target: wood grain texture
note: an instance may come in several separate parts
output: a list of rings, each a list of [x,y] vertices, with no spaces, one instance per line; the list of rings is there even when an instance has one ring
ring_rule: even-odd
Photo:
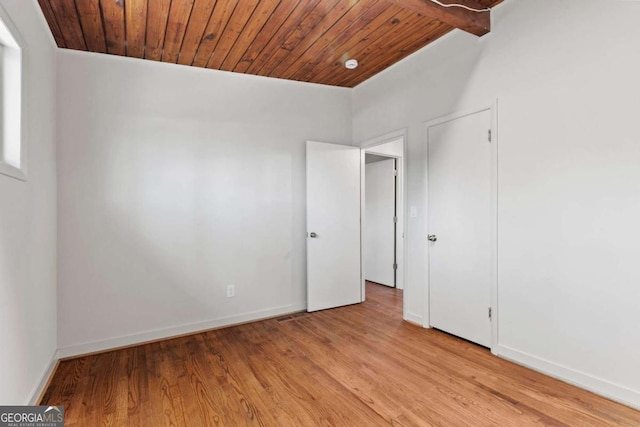
[[[161,58],[163,62],[167,62],[176,63],[181,49],[194,4],[194,0],[172,0],[168,19],[163,52]]]
[[[357,68],[349,78],[340,79],[339,83],[344,86],[352,87],[374,75],[375,71],[385,69],[409,54],[423,47],[431,41],[440,37],[452,30],[452,28],[436,20],[429,20],[425,18],[419,19],[414,20],[409,20],[399,24],[396,29],[390,32],[387,42],[381,45],[380,49],[371,50],[367,47],[354,55],[362,59],[363,66]],[[425,34],[425,40],[415,40],[407,36],[417,29]],[[333,64],[334,68],[338,68],[338,64]],[[380,53],[384,51],[384,55]]]
[[[94,52],[103,53],[107,53],[105,35],[103,24],[102,13],[98,3],[93,0],[76,0],[76,5],[88,50]]]
[[[49,4],[64,38],[64,43],[67,48],[79,50],[88,50],[84,39],[84,33],[80,21],[75,3],[72,1],[64,1],[48,0]]]
[[[323,64],[318,60],[309,60],[306,66],[301,66],[295,74],[290,77],[296,76],[300,80],[313,78],[318,81],[331,81],[339,78],[341,82],[349,80],[355,74],[366,68],[352,70],[348,73],[341,73],[336,74],[336,70],[342,68],[346,59],[353,58],[359,58],[366,61],[366,57],[362,53],[370,44],[370,39],[377,39],[382,34],[391,36],[396,28],[403,22],[413,17],[409,11],[388,8],[363,27],[362,38],[350,38],[346,40],[339,39],[336,41],[344,47],[340,50],[333,49],[333,43],[329,43],[318,57],[322,58]],[[377,68],[366,67],[367,71],[377,72]],[[315,66],[320,69],[314,72]]]
[[[288,58],[293,59],[299,52],[303,52],[316,41],[318,37],[326,31],[326,28],[335,23],[337,18],[341,17],[357,1],[350,3],[341,2],[338,0],[325,0],[318,3],[315,8],[308,13],[300,22],[296,27],[292,29],[277,50],[273,53],[263,65],[266,75],[279,75],[277,70],[281,63]]]
[[[210,18],[203,37],[198,47],[197,52],[193,61],[193,66],[206,67],[218,44],[222,33],[234,11],[238,4],[238,2],[231,0],[217,0],[214,9]]]
[[[353,87],[457,27],[479,34],[487,32],[490,12],[475,13],[458,8],[445,8],[425,0],[224,0],[38,0],[58,46],[101,53],[106,53],[228,71],[340,86]],[[459,0],[473,7],[484,8],[498,5],[503,0]],[[343,65],[348,58],[356,58],[361,64],[357,71],[347,70]],[[405,28],[405,23],[412,23],[413,30],[404,32],[398,37],[399,28]]]
[[[126,39],[127,43],[126,48],[127,56],[138,58],[144,58],[146,43],[146,35],[148,0],[127,0],[125,3],[125,21]]]
[[[147,12],[146,38],[145,53],[145,59],[155,60],[157,61],[161,60],[164,47],[165,36],[167,29],[171,0],[151,0]]]
[[[228,21],[220,37],[215,50],[210,57],[207,63],[207,68],[219,69],[233,47],[242,33],[260,1],[258,0],[245,0],[238,3]]]
[[[183,65],[192,65],[196,53],[213,12],[216,0],[196,0],[192,9],[192,12],[187,26],[177,62]]]
[[[362,0],[358,3],[353,3],[352,7],[344,11],[336,8],[337,12],[341,16],[337,19],[330,15],[331,29],[325,31],[319,26],[319,35],[314,35],[313,39],[313,43],[309,43],[308,39],[303,40],[290,55],[284,58],[282,62],[272,71],[272,75],[279,75],[288,78],[302,69],[312,70],[319,64],[323,62],[327,59],[327,54],[335,52],[336,50],[343,54],[347,48],[340,42],[354,39],[354,32],[353,28],[360,19],[371,13],[371,2]],[[361,37],[365,34],[361,32],[357,35]],[[393,8],[385,8],[385,10],[389,10]]]
[[[62,48],[66,47],[63,34],[57,21],[56,16],[48,0],[37,0],[40,7],[46,20],[58,47]]]
[[[238,64],[242,57],[249,48],[251,44],[256,38],[274,12],[276,8],[280,5],[280,1],[268,1],[270,2],[260,1],[257,6],[241,34],[231,48],[220,69],[227,71],[232,71]]]
[[[281,0],[269,18],[250,45],[233,71],[242,73],[246,73],[253,63],[262,53],[267,45],[282,25],[287,21],[293,10],[297,7],[301,0]]]
[[[329,35],[321,38],[304,56],[297,64],[285,71],[285,75],[289,78],[302,81],[324,81],[325,76],[336,77],[345,79],[352,76],[352,70],[343,70],[345,61],[351,58],[357,58],[360,62],[362,58],[357,53],[352,44],[359,40],[364,42],[366,46],[372,46],[370,34],[370,26],[378,30],[381,25],[381,14],[383,22],[398,13],[398,8],[389,7],[381,2],[373,2],[370,8],[358,14],[354,20],[346,19],[339,21],[339,35],[336,39]],[[385,32],[383,36],[388,37],[391,32]],[[360,37],[355,37],[356,33]]]
[[[302,313],[69,360],[62,361],[40,404],[65,406],[66,426],[207,426],[230,425],[284,426],[560,426],[640,426],[640,412],[493,356],[485,349],[435,330],[426,330],[402,321],[402,291],[367,282],[367,301],[363,304],[312,313]]]
[[[446,24],[452,27],[457,28],[478,36],[482,36],[490,32],[491,26],[491,16],[489,11],[481,11],[487,7],[482,3],[476,0],[441,0],[442,3],[449,4],[457,4],[466,6],[475,10],[470,10],[459,7],[445,7],[428,0],[387,0],[398,6],[406,8],[414,12],[430,18],[437,19]]]
[[[107,53],[122,56],[126,55],[125,15],[124,3],[119,3],[113,0],[100,0],[100,7],[102,11],[102,16],[106,42]]]
[[[261,51],[259,56],[248,67],[247,72],[251,74],[257,74],[268,75],[268,70],[263,70],[264,66],[284,43],[291,33],[297,28],[307,15],[313,11],[321,0],[304,0],[299,2],[289,15],[286,20],[273,34],[271,38]]]

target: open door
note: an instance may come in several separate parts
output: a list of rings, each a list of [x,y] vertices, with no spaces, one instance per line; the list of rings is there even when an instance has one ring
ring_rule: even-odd
[[[360,192],[360,165],[361,155],[358,147],[308,141],[306,148],[307,222],[307,311],[314,311],[358,303],[362,302],[361,291]]]

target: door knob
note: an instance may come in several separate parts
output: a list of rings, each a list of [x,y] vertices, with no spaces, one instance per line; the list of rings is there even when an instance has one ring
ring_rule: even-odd
[[[437,236],[435,235],[428,235],[428,240],[432,242],[436,242],[437,240]]]
[[[310,238],[316,238],[317,236],[318,235],[314,232],[311,232],[309,235]]]

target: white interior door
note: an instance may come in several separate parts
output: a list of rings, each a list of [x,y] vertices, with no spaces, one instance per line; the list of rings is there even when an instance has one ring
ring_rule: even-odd
[[[366,280],[391,287],[395,286],[395,272],[394,268],[395,258],[395,160],[390,158],[385,160],[365,164],[365,193],[364,242],[364,275]]]
[[[306,146],[307,212],[307,302],[308,312],[357,303],[361,302],[361,252],[360,227],[360,149],[356,147],[308,141]]]
[[[491,147],[488,136],[491,125],[491,111],[483,111],[433,126],[428,128],[428,200],[430,324],[434,327],[487,347],[491,346],[491,326],[489,315],[491,296],[492,223],[491,194]]]

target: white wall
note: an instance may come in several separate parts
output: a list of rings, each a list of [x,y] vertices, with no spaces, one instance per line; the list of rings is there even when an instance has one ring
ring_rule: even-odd
[[[0,347],[0,404],[24,404],[32,401],[38,392],[38,386],[48,373],[56,347],[56,216],[54,88],[55,78],[55,54],[51,37],[47,32],[43,17],[34,2],[22,0],[0,0],[0,4],[8,14],[26,43],[27,134],[25,140],[27,147],[28,180],[25,182],[0,174],[0,336],[2,340]]]
[[[351,91],[338,88],[61,50],[58,69],[59,163],[59,340],[62,356],[305,308],[305,140],[351,142]],[[227,284],[236,284],[236,298],[225,298]]]
[[[361,141],[402,128],[409,127],[409,205],[419,208],[419,218],[409,218],[408,311],[426,315],[423,299],[426,277],[426,249],[423,123],[440,115],[484,106],[499,98],[499,345],[496,350],[502,355],[640,407],[640,327],[640,264],[640,129],[637,125],[640,108],[640,52],[638,48],[640,3],[602,0],[574,1],[508,0],[494,11],[493,33],[481,39],[457,31],[354,89],[354,141]]]

